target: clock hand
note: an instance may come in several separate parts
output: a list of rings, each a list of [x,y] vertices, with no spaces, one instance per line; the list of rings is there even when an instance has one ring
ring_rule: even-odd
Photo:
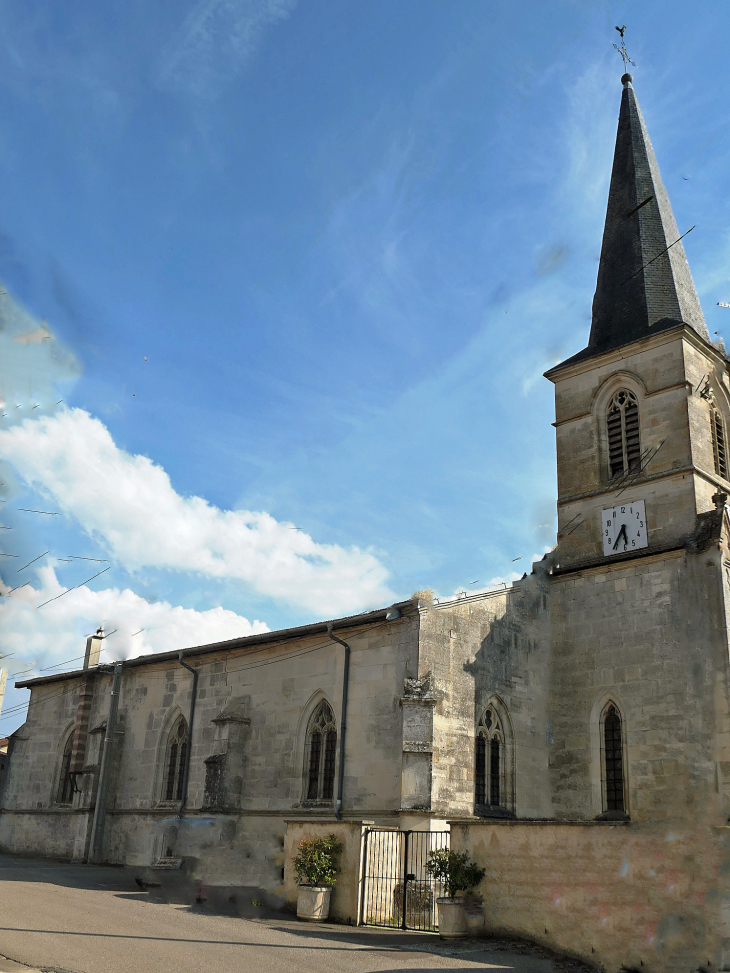
[[[613,546],[613,550],[616,550],[622,535],[624,536],[624,540],[627,545],[628,543],[628,539],[626,529],[626,525],[622,523],[622,526],[616,539]]]

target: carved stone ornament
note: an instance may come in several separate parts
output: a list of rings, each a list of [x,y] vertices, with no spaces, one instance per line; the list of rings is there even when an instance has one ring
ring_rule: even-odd
[[[408,677],[405,679],[404,700],[426,700],[430,701],[435,699],[432,687],[432,674],[429,670],[422,678],[412,678]]]
[[[430,754],[433,753],[433,744],[429,742],[422,742],[404,741],[403,746],[403,753],[426,753]]]

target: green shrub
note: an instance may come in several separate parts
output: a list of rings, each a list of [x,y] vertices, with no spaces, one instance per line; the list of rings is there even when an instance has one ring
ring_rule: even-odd
[[[300,885],[319,886],[335,886],[338,868],[337,859],[343,848],[333,833],[319,838],[302,839],[299,843],[297,855],[293,859],[295,871]]]
[[[470,859],[467,853],[453,851],[444,848],[436,851],[430,851],[426,869],[433,878],[443,882],[446,897],[454,897],[458,891],[466,891],[475,887],[481,882],[486,870]]]

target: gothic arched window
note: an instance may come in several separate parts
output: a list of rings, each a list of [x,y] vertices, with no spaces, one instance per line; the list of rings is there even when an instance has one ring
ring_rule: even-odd
[[[74,780],[70,768],[74,733],[70,732],[65,743],[62,757],[57,794],[57,803],[62,804],[71,804],[73,800],[74,788]]]
[[[165,760],[165,772],[163,794],[163,801],[181,801],[182,795],[184,773],[187,756],[188,740],[188,728],[185,720],[181,715],[171,729],[168,739]]]
[[[713,397],[710,397],[710,419],[713,448],[715,472],[724,479],[728,480],[728,471],[726,437],[724,421],[722,415],[715,402]]]
[[[475,797],[475,806],[480,807],[494,807],[505,806],[506,798],[504,782],[505,772],[505,737],[502,723],[493,706],[489,706],[478,723],[476,738]]]
[[[639,424],[639,410],[636,396],[630,390],[622,389],[614,394],[609,403],[606,416],[610,477],[639,468],[641,455]]]
[[[306,801],[332,801],[334,794],[335,766],[335,758],[337,743],[337,734],[334,715],[329,704],[324,699],[312,715],[307,730],[306,762],[305,766],[306,782]]]
[[[605,812],[618,812],[625,813],[625,788],[622,722],[618,709],[615,705],[609,704],[605,711],[603,723],[603,737],[604,757],[603,761],[604,777],[604,796]]]

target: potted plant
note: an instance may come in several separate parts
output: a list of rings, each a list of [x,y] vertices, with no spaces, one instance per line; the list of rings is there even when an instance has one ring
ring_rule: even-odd
[[[335,884],[338,868],[337,859],[343,848],[333,833],[316,838],[304,838],[299,843],[297,854],[293,859],[294,867],[299,883],[297,906],[297,917],[302,920],[320,922],[326,920],[329,914],[330,901],[332,888]]]
[[[457,897],[457,893],[467,891],[477,886],[485,876],[485,869],[470,859],[467,853],[445,848],[430,852],[426,868],[432,878],[443,883],[445,896],[437,898],[439,929],[440,938],[463,938],[466,934],[466,925],[465,902],[463,898]]]

